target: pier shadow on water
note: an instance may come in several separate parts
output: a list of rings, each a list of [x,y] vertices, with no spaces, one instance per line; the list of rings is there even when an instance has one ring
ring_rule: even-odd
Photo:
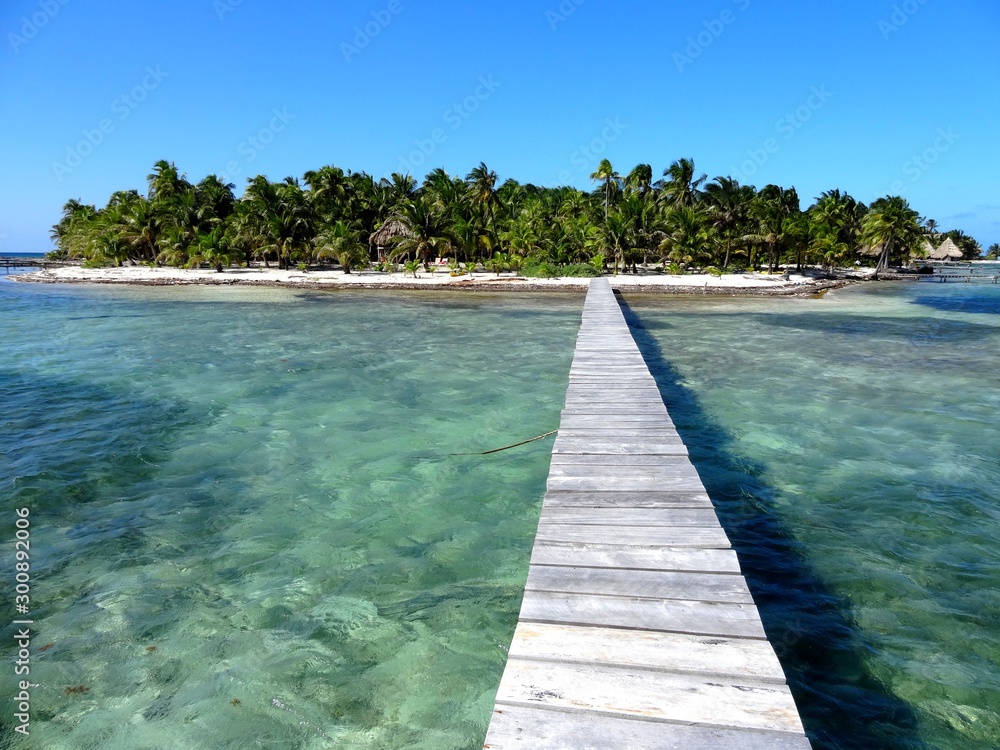
[[[917,750],[931,747],[917,737],[917,719],[912,709],[868,673],[861,656],[867,647],[855,626],[849,602],[831,593],[811,568],[804,550],[774,510],[777,491],[762,480],[764,468],[735,453],[732,438],[704,413],[695,394],[681,384],[681,377],[666,359],[657,341],[645,330],[639,316],[618,296],[627,322],[673,420],[734,547],[768,637],[782,665],[810,740],[816,750]]]

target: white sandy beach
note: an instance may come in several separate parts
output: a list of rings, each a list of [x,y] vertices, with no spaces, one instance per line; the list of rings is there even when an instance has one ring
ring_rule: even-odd
[[[50,283],[76,283],[162,285],[204,284],[209,285],[260,285],[317,288],[440,288],[485,290],[493,288],[507,290],[514,288],[563,290],[587,288],[589,278],[526,278],[509,274],[477,273],[471,278],[467,275],[452,277],[445,268],[431,273],[420,270],[415,277],[401,273],[361,272],[347,274],[339,270],[319,271],[231,268],[219,273],[209,269],[186,269],[167,267],[128,266],[116,268],[87,268],[68,266],[17,276],[18,281]],[[817,287],[828,288],[831,283],[793,274],[787,282],[782,277],[763,274],[691,275],[676,276],[650,273],[637,275],[629,274],[608,277],[613,288],[686,293],[739,293],[745,290],[750,293],[807,293]]]

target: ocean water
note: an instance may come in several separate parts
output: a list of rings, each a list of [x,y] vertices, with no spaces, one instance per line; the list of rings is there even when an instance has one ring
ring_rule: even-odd
[[[770,637],[788,675],[808,733],[816,748],[932,748],[988,750],[1000,747],[1000,437],[1000,286],[967,284],[905,283],[848,288],[815,300],[684,300],[630,297],[634,332],[651,363],[670,411],[741,558]]]
[[[14,507],[32,509],[32,737],[10,748],[411,748],[471,750],[481,745],[514,625],[548,465],[549,440],[488,457],[447,455],[497,447],[549,431],[558,424],[582,297],[290,292],[286,290],[37,286],[0,281],[0,313],[7,324],[0,348],[2,506],[12,535]],[[849,288],[816,300],[626,297],[635,334],[736,547],[815,748],[993,748],[1000,746],[1000,338],[1000,286],[902,283]],[[3,601],[13,601],[11,551],[0,560]],[[3,672],[0,690],[12,695],[12,674]],[[5,712],[0,737],[13,737]]]
[[[16,507],[31,509],[32,725],[28,741],[13,733],[9,709],[0,714],[0,746],[49,750],[227,748],[415,748],[464,750],[482,744],[518,611],[548,466],[551,439],[490,456],[452,456],[507,445],[557,428],[582,302],[580,294],[537,297],[294,293],[288,290],[39,286],[0,281],[0,397],[2,401],[0,505],[12,541]],[[4,542],[2,600],[13,621],[13,542]],[[13,666],[2,671],[1,694],[14,696]],[[3,637],[12,644],[14,628],[5,622]]]

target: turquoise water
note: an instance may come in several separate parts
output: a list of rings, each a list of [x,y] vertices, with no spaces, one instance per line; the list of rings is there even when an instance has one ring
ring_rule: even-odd
[[[487,458],[445,455],[496,447],[551,430],[558,420],[582,299],[575,295],[543,297],[362,293],[306,294],[277,290],[52,287],[0,282],[0,313],[7,324],[0,352],[2,496],[12,534],[14,506],[32,509],[33,735],[13,748],[476,748],[482,742],[516,616],[548,463],[548,440]],[[1000,287],[910,283],[850,288],[817,300],[629,298],[636,335],[734,542],[816,748],[994,748],[1000,745],[1000,428]],[[3,601],[12,601],[10,552],[2,559]],[[10,695],[12,675],[5,670],[0,688]],[[0,734],[12,737],[7,713]]]
[[[355,293],[305,294],[276,290],[51,287],[0,282],[0,317],[5,324],[0,353],[2,502],[11,539],[16,506],[31,510],[33,655],[32,735],[11,748],[152,750],[162,748],[414,748],[463,750],[482,744],[517,613],[548,465],[551,440],[483,458],[447,455],[506,445],[556,428],[582,303],[579,294],[548,297],[395,295]],[[5,542],[3,601],[12,614],[13,554]],[[9,711],[3,711],[0,735],[12,738]],[[12,696],[12,669],[6,669],[1,691]]]
[[[845,289],[820,300],[672,300],[631,298],[637,337],[652,362],[670,410],[741,557],[771,639],[782,658],[810,736],[816,748],[995,748],[1000,746],[1000,360],[1000,287],[912,283]]]

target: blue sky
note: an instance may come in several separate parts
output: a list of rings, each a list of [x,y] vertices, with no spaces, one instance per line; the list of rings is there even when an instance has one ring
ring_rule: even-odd
[[[179,0],[152,2],[61,0],[5,0],[0,11],[0,253],[49,250],[48,232],[69,197],[102,205],[114,189],[145,188],[145,178],[157,159],[171,159],[194,182],[211,173],[225,173],[241,193],[247,178],[262,173],[276,181],[328,163],[380,177],[406,169],[419,178],[438,165],[462,177],[482,160],[503,179],[591,188],[588,176],[605,157],[623,174],[640,162],[652,163],[656,176],[677,157],[693,157],[699,171],[757,185],[795,186],[806,208],[822,190],[839,188],[867,202],[889,193],[903,194],[916,210],[947,228],[962,228],[986,246],[1000,240],[1000,6],[995,0],[708,0],[652,3],[629,0],[514,0],[502,3],[401,0],[295,0],[282,4],[260,0]]]

